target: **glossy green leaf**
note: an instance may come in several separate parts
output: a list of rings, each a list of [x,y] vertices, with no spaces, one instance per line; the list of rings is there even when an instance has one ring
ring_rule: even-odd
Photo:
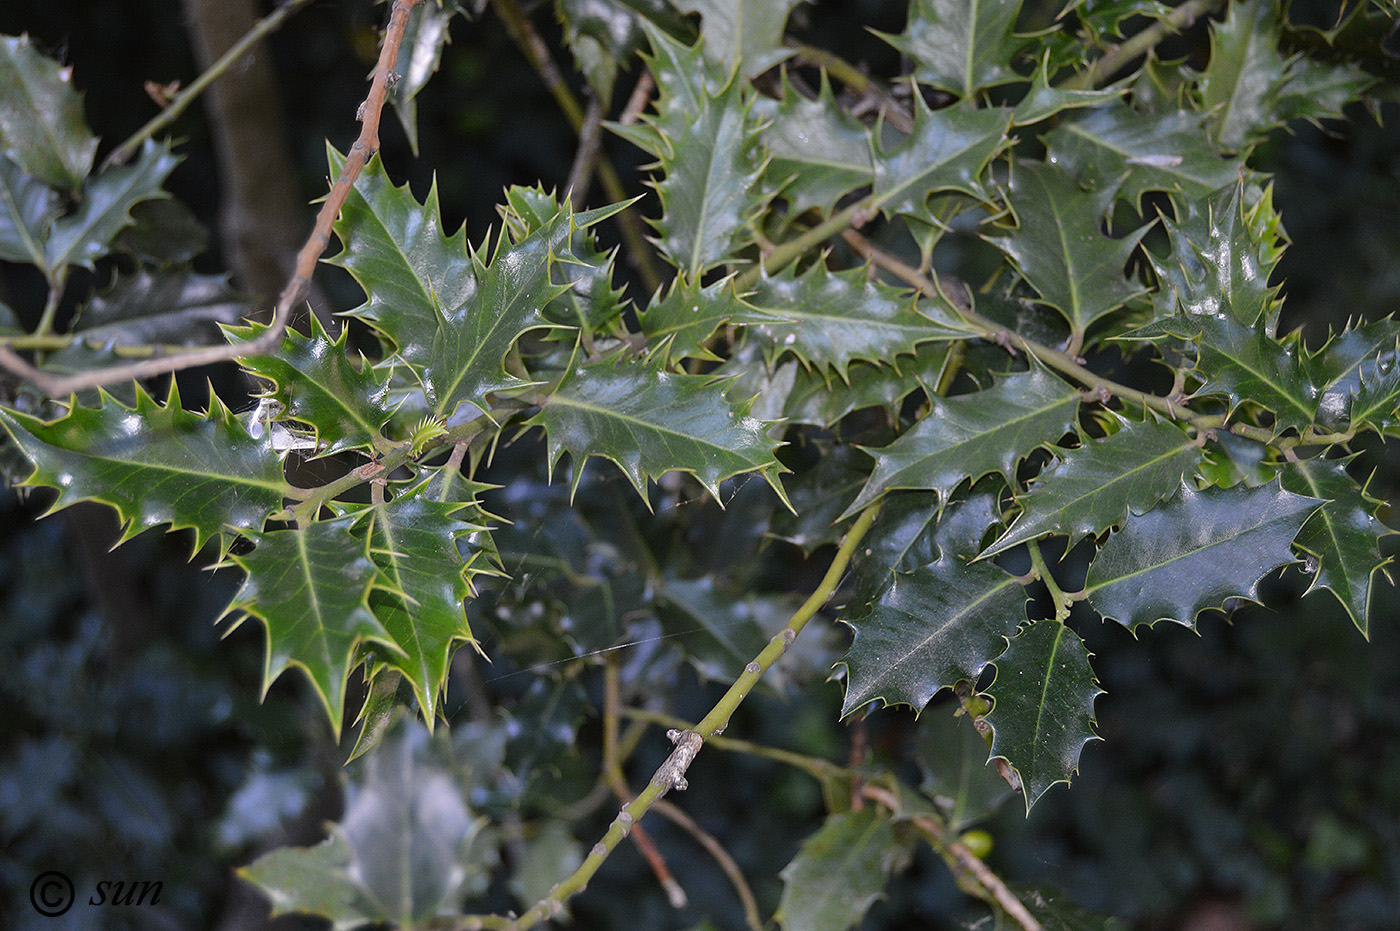
[[[393,70],[399,77],[388,97],[403,127],[415,157],[419,154],[418,146],[416,97],[439,67],[442,52],[449,39],[448,30],[452,17],[458,12],[456,3],[451,0],[445,5],[437,2],[420,3],[411,10]]]
[[[1351,426],[1356,429],[1370,427],[1388,434],[1394,434],[1400,422],[1400,371],[1395,353],[1386,353],[1360,371],[1360,386],[1351,407]]]
[[[1085,191],[1067,175],[1046,164],[1021,162],[1014,167],[1009,202],[1017,218],[1015,231],[990,240],[1010,257],[1025,280],[1038,291],[1043,301],[1063,313],[1075,333],[1083,334],[1094,321],[1124,304],[1146,290],[1126,276],[1125,269],[1147,227],[1145,226],[1117,240],[1102,233],[1102,223],[1112,195],[1110,190]]]
[[[564,30],[564,38],[573,54],[576,64],[600,99],[610,100],[619,68],[627,68],[632,55],[646,46],[645,34],[639,24],[642,18],[658,23],[673,24],[677,29],[683,25],[673,8],[663,0],[557,0],[556,9]]]
[[[573,460],[573,487],[577,489],[586,457],[597,455],[613,460],[623,471],[639,493],[645,495],[646,482],[672,470],[692,473],[712,495],[718,496],[718,483],[729,476],[757,471],[782,495],[776,476],[780,468],[772,453],[777,444],[765,435],[763,424],[747,415],[748,405],[727,403],[710,377],[667,373],[654,364],[630,363],[616,357],[570,370],[529,424],[542,426],[546,430],[551,464],[567,451]]]
[[[275,849],[238,870],[239,876],[257,886],[272,904],[271,917],[294,913],[313,914],[329,920],[334,931],[348,931],[384,917],[364,887],[351,876],[352,851],[342,832],[333,826],[330,838],[315,846],[307,848],[283,847]]]
[[[54,187],[72,190],[78,187],[91,169],[98,142],[85,123],[81,98],[72,85],[72,71],[38,52],[27,35],[17,36],[0,36],[0,152],[27,173]]]
[[[755,77],[791,56],[793,51],[783,45],[783,33],[789,13],[800,0],[675,0],[676,7],[687,13],[699,13],[701,17],[701,36],[705,54],[728,72],[738,69],[743,78]]]
[[[639,315],[641,329],[653,351],[664,352],[668,359],[695,358],[713,361],[719,358],[705,344],[719,327],[727,323],[746,324],[762,322],[767,316],[734,292],[732,279],[726,278],[703,287],[684,272],[679,272],[664,295],[659,292]]]
[[[123,523],[122,541],[152,527],[168,524],[174,529],[192,528],[196,550],[212,537],[221,536],[221,549],[232,544],[236,532],[249,533],[261,528],[269,512],[280,507],[289,488],[283,478],[280,455],[267,444],[254,440],[214,395],[210,412],[203,415],[183,410],[175,388],[162,406],[138,386],[133,407],[125,407],[103,392],[100,408],[75,407],[64,417],[48,423],[28,415],[0,408],[0,420],[35,469],[24,484],[54,487],[60,492],[53,506],[55,510],[88,499],[115,507]]]
[[[1194,628],[1196,616],[1205,609],[1221,607],[1229,598],[1256,598],[1258,582],[1272,570],[1296,560],[1290,545],[1320,501],[1286,491],[1276,481],[1256,489],[1241,485],[1225,489],[1211,487],[1198,491],[1186,481],[1176,497],[1143,515],[1131,516],[1103,547],[1089,569],[1085,592],[1091,605],[1104,617],[1114,619],[1131,628],[1165,619]]]
[[[78,311],[71,329],[88,341],[119,345],[164,344],[208,345],[218,342],[221,324],[234,324],[251,309],[251,302],[232,290],[225,275],[202,275],[186,268],[156,271],[141,267],[133,273],[118,276],[107,289],[97,294]]]
[[[391,651],[399,652],[393,638],[369,608],[368,597],[378,572],[366,551],[366,541],[353,535],[348,519],[316,521],[305,528],[244,533],[255,545],[253,552],[229,557],[247,575],[225,612],[262,620],[269,636],[263,683],[264,693],[286,669],[294,666],[302,669],[326,711],[338,740],[343,715],[346,685],[351,669],[362,661],[361,647],[371,641]]]
[[[45,266],[51,275],[70,263],[92,268],[94,261],[109,252],[118,234],[134,221],[129,211],[135,204],[148,199],[166,196],[161,185],[180,160],[166,144],[147,142],[135,163],[111,168],[87,180],[82,189],[76,211],[54,221],[45,245]]]
[[[824,262],[816,262],[799,275],[792,266],[775,276],[762,275],[747,300],[767,313],[769,319],[750,327],[764,338],[771,356],[790,353],[809,366],[830,369],[844,379],[853,360],[894,363],[898,356],[913,354],[921,341],[965,339],[977,335],[946,299],[916,302],[914,294],[871,279],[865,268],[831,271]]]
[[[917,93],[914,97],[914,127],[910,135],[887,149],[877,140],[872,140],[874,156],[874,193],[877,206],[889,213],[926,217],[929,197],[936,191],[956,191],[975,197],[983,197],[982,176],[990,160],[1007,145],[1011,111],[997,108],[975,108],[966,103],[933,112]]]
[[[1393,368],[1393,360],[1400,356],[1400,320],[1389,318],[1350,327],[1332,337],[1323,347],[1308,355],[1304,362],[1305,369],[1319,396],[1317,421],[1328,428],[1340,428],[1354,420],[1355,399],[1362,391],[1363,381],[1378,385],[1389,381],[1388,374]],[[1362,410],[1363,418],[1356,426],[1360,428],[1369,424]],[[1371,398],[1377,398],[1374,387],[1367,395]],[[1380,423],[1369,423],[1382,429],[1387,428]]]
[[[1011,787],[989,762],[988,744],[967,715],[930,710],[918,718],[913,756],[922,774],[919,790],[933,800],[945,817],[948,831],[956,836],[996,812],[1011,795]]]
[[[1363,634],[1368,634],[1375,575],[1390,562],[1389,557],[1381,557],[1379,539],[1395,533],[1378,520],[1377,512],[1383,503],[1371,497],[1345,470],[1349,459],[1337,460],[1312,459],[1288,463],[1282,475],[1282,487],[1291,492],[1325,501],[1303,526],[1295,541],[1296,545],[1314,557],[1315,563],[1309,563],[1313,576],[1309,591],[1324,589],[1331,591]]]
[[[950,398],[932,397],[928,414],[889,446],[867,450],[877,461],[872,477],[846,513],[853,514],[891,489],[932,489],[945,497],[962,481],[997,472],[1010,481],[1014,476],[1017,463],[1037,447],[1054,443],[1073,428],[1080,399],[1077,390],[1038,366],[1029,371],[1005,376],[989,389]]]
[[[1192,473],[1202,457],[1201,447],[1178,427],[1154,419],[1145,422],[1124,424],[1119,431],[1104,439],[1086,441],[1081,447],[1065,454],[1063,462],[1040,476],[1027,494],[1019,498],[1022,511],[1010,528],[981,554],[986,558],[1046,534],[1068,534],[1071,546],[1085,535],[1096,534],[1123,523],[1129,513],[1142,514],[1176,492],[1184,476]]]
[[[871,132],[837,103],[829,81],[823,71],[817,97],[809,98],[795,88],[784,75],[781,98],[778,102],[762,96],[755,103],[755,113],[767,123],[761,131],[763,140],[771,156],[767,169],[767,176],[782,189],[781,196],[789,202],[798,214],[812,207],[828,213],[843,196],[872,182],[874,175]]]
[[[22,169],[14,162],[0,155],[0,259],[44,267],[45,242],[52,223],[61,213],[62,205],[59,193]]]
[[[1198,199],[1238,180],[1242,160],[1220,156],[1201,128],[1202,115],[1185,111],[1169,111],[1154,115],[1140,113],[1122,102],[1067,118],[1046,136],[1047,160],[1070,174],[1084,187],[1095,190],[1109,189],[1136,207],[1147,191],[1164,191]]]
[[[1253,326],[1261,317],[1273,321],[1278,288],[1269,286],[1270,277],[1282,254],[1281,218],[1273,208],[1271,193],[1268,189],[1247,205],[1245,185],[1238,183],[1216,192],[1207,199],[1178,205],[1178,219],[1162,219],[1171,239],[1170,258],[1150,257],[1161,285],[1177,312],[1194,315],[1227,315],[1246,326]]]
[[[1041,64],[1034,74],[1030,88],[1014,108],[1013,124],[1019,126],[1030,125],[1047,119],[1066,110],[1100,106],[1109,103],[1124,94],[1125,88],[1120,86],[1107,88],[1082,90],[1057,86],[1052,82],[1048,56],[1041,59]]]
[[[1268,127],[1270,114],[1286,78],[1287,63],[1278,51],[1279,33],[1276,7],[1272,4],[1243,4],[1229,9],[1223,22],[1211,22],[1211,59],[1200,80],[1202,103],[1209,112],[1216,140],[1226,149],[1239,150],[1255,135]]]
[[[457,502],[438,502],[427,496],[427,482],[400,491],[393,501],[358,510],[355,533],[368,539],[370,557],[380,572],[368,604],[400,652],[388,654],[383,661],[401,672],[411,685],[425,721],[430,728],[439,708],[438,699],[445,692],[449,661],[458,644],[475,642],[463,610],[463,600],[473,594],[471,561],[465,561],[459,551],[458,538],[485,528],[464,522],[456,516],[463,506]]]
[[[909,7],[907,29],[898,36],[882,35],[887,41],[913,60],[915,79],[965,99],[983,89],[1020,80],[1021,76],[1011,67],[1012,60],[1026,41],[1013,34],[1022,0],[913,0]]]
[[[784,887],[776,918],[785,931],[843,931],[857,924],[882,892],[904,848],[897,840],[889,816],[876,806],[867,806],[861,810],[828,816],[822,828],[804,842],[797,855],[782,871]]]
[[[1011,638],[1005,652],[995,660],[997,675],[989,691],[996,701],[988,720],[994,728],[993,755],[1007,761],[1020,776],[1027,810],[1056,782],[1068,782],[1077,769],[1082,747],[1096,737],[1093,729],[1095,700],[1101,693],[1089,663],[1089,652],[1077,633],[1054,619],[1034,621]]]
[[[769,418],[766,409],[759,419],[784,419],[789,422],[834,426],[846,415],[856,410],[878,406],[890,410],[892,418],[902,400],[915,390],[921,388],[932,394],[941,380],[949,361],[949,345],[945,343],[926,343],[920,345],[912,358],[899,358],[891,366],[856,361],[845,372],[844,381],[791,362],[785,363],[775,375],[775,382],[784,370],[790,370],[790,383],[782,400],[782,407]],[[754,406],[757,413],[761,398]]]
[[[272,383],[266,394],[284,404],[287,417],[306,423],[316,430],[318,444],[328,452],[373,446],[381,437],[380,429],[389,419],[388,383],[377,378],[369,362],[361,357],[357,365],[349,359],[346,349],[349,327],[343,329],[338,339],[332,339],[313,315],[310,337],[288,329],[278,355],[244,357],[241,362],[245,370]],[[254,340],[267,330],[267,325],[254,323],[251,327],[228,331],[235,345]]]

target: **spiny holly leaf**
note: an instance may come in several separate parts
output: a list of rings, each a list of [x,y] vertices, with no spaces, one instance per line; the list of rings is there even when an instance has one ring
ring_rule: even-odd
[[[980,198],[985,196],[980,177],[991,159],[1007,145],[1011,111],[998,108],[975,108],[968,102],[932,112],[920,94],[914,94],[914,128],[910,135],[886,151],[879,140],[871,139],[874,158],[874,193],[877,205],[888,213],[927,217],[927,200],[935,191],[957,191]]]
[[[1400,371],[1395,353],[1386,353],[1360,371],[1360,389],[1354,399],[1351,410],[1351,423],[1354,428],[1367,426],[1388,434],[1393,434],[1400,423]]]
[[[445,4],[437,2],[422,3],[410,10],[394,70],[399,77],[390,95],[390,100],[407,136],[414,155],[418,155],[416,96],[438,69],[443,49],[449,40],[448,27],[452,18],[458,12],[457,3],[450,0]]]
[[[44,247],[50,226],[63,210],[59,193],[25,171],[16,163],[0,155],[0,259],[44,267]]]
[[[914,390],[921,388],[933,394],[948,364],[950,347],[948,343],[926,343],[919,346],[912,359],[899,359],[891,366],[856,361],[845,371],[845,381],[836,380],[793,362],[785,363],[773,377],[776,383],[785,371],[792,373],[781,407],[770,419],[765,411],[760,419],[785,420],[792,423],[808,423],[832,427],[851,411],[878,406],[893,410]]]
[[[896,837],[888,815],[875,806],[867,806],[861,810],[830,815],[822,827],[804,842],[799,852],[783,870],[784,889],[776,917],[785,931],[844,931],[858,924],[869,908],[881,895],[904,849]]]
[[[675,0],[676,7],[688,13],[699,13],[702,17],[702,45],[706,55],[721,65],[727,73],[738,69],[744,78],[756,77],[792,55],[792,50],[784,47],[782,40],[787,18],[791,10],[801,0]]]
[[[1068,782],[1077,769],[1083,745],[1096,738],[1093,729],[1095,700],[1101,692],[1089,663],[1090,654],[1078,635],[1057,620],[1045,619],[1032,622],[1013,637],[1004,653],[995,660],[997,675],[989,691],[995,699],[995,707],[988,719],[994,728],[993,755],[1007,761],[1020,776],[1027,811],[1056,782]]]
[[[619,67],[627,67],[634,53],[645,47],[645,34],[640,25],[642,18],[677,29],[685,26],[675,11],[665,0],[556,0],[556,10],[564,30],[564,37],[580,70],[600,100],[610,100]]]
[[[1196,315],[1227,315],[1250,327],[1262,317],[1273,321],[1277,289],[1267,283],[1283,252],[1281,219],[1272,206],[1271,187],[1258,194],[1252,205],[1246,203],[1247,190],[1242,182],[1216,191],[1207,199],[1178,205],[1178,220],[1161,218],[1171,240],[1170,260],[1149,255],[1165,293],[1178,312]]]
[[[909,7],[908,22],[904,33],[897,36],[876,33],[915,62],[914,78],[962,98],[972,96],[980,90],[1023,79],[1009,64],[1027,40],[1015,37],[1013,31],[1022,0],[913,0]]]
[[[1046,136],[1047,160],[1062,168],[1088,189],[1112,189],[1123,199],[1137,207],[1144,193],[1152,190],[1179,194],[1197,199],[1238,180],[1242,160],[1220,156],[1201,129],[1202,115],[1185,111],[1171,111],[1155,115],[1142,114],[1121,102],[1091,110],[1082,117],[1068,118]]]
[[[818,96],[811,100],[792,86],[784,72],[781,100],[759,97],[755,103],[755,114],[766,122],[761,135],[771,155],[767,168],[767,175],[798,214],[814,207],[828,214],[840,198],[872,182],[874,174],[870,131],[836,102],[826,73],[822,72]]]
[[[208,344],[218,339],[219,325],[236,323],[252,304],[232,291],[225,275],[202,275],[186,268],[155,271],[140,267],[134,273],[117,277],[108,289],[96,295],[79,310],[72,326],[73,331],[89,341],[121,345],[142,344]]]
[[[300,912],[328,919],[334,931],[347,931],[385,918],[368,892],[352,875],[353,858],[350,846],[337,826],[331,826],[331,837],[316,846],[307,848],[281,847],[265,854],[252,863],[237,870],[239,876],[257,886],[272,904],[271,917]]]
[[[1029,493],[1018,499],[1023,511],[1009,529],[981,554],[985,558],[1046,534],[1067,534],[1072,545],[1085,536],[1122,524],[1129,513],[1142,514],[1176,491],[1185,475],[1190,474],[1203,457],[1201,447],[1177,427],[1157,420],[1126,424],[1106,439],[1085,442],[1080,448],[1066,454],[1062,463],[1040,477]]]
[[[1275,430],[1280,432],[1289,427],[1301,429],[1312,423],[1316,416],[1318,401],[1316,389],[1306,379],[1296,333],[1282,340],[1274,339],[1267,334],[1265,320],[1253,326],[1245,326],[1226,316],[1177,314],[1129,334],[1130,338],[1146,338],[1165,334],[1193,341],[1197,348],[1196,375],[1204,382],[1197,394],[1223,393],[1229,396],[1231,410],[1246,402],[1259,404],[1275,415]]]
[[[325,709],[338,740],[342,720],[346,683],[351,669],[361,661],[361,646],[372,641],[393,653],[401,650],[368,606],[368,595],[378,573],[366,550],[366,540],[353,535],[349,519],[319,520],[304,528],[244,533],[255,545],[253,552],[229,557],[247,575],[224,614],[242,613],[235,626],[248,616],[260,618],[267,629],[268,645],[263,684],[264,693],[288,667],[301,667]]]
[[[221,548],[227,549],[237,532],[247,533],[260,529],[269,512],[280,508],[288,488],[283,476],[280,456],[269,446],[253,439],[212,392],[212,410],[203,415],[183,410],[174,381],[165,405],[160,405],[137,384],[134,407],[126,407],[103,392],[100,408],[73,407],[68,415],[51,423],[0,407],[0,419],[34,468],[25,485],[47,485],[60,491],[52,508],[60,509],[83,500],[95,500],[116,508],[124,524],[122,542],[151,527],[169,523],[173,530],[192,528],[197,551],[210,537],[222,537]]]
[[[1358,429],[1371,426],[1384,430],[1387,419],[1394,420],[1394,397],[1390,403],[1390,409],[1374,407],[1375,402],[1383,400],[1386,394],[1385,386],[1393,381],[1394,360],[1400,356],[1400,324],[1393,317],[1352,327],[1332,337],[1325,346],[1308,356],[1303,363],[1319,396],[1317,421],[1328,428],[1339,428],[1350,422]],[[1368,400],[1362,411],[1356,411],[1356,399],[1363,391],[1363,384],[1373,386],[1366,390]],[[1372,417],[1377,420],[1366,420],[1368,414]]]
[[[1116,620],[1130,628],[1166,619],[1194,628],[1196,615],[1236,597],[1255,598],[1258,582],[1276,567],[1297,561],[1289,546],[1303,524],[1320,503],[1317,499],[1290,493],[1276,481],[1256,489],[1241,485],[1226,489],[1211,487],[1198,491],[1185,481],[1176,497],[1145,514],[1130,517],[1100,550],[1088,573],[1085,592],[1092,606],[1104,617]]]
[[[577,490],[586,457],[596,455],[611,459],[622,469],[639,493],[645,495],[645,482],[670,471],[690,472],[717,498],[719,481],[739,474],[758,470],[782,497],[777,477],[780,468],[772,453],[777,444],[764,434],[764,424],[747,416],[748,405],[728,403],[709,376],[669,374],[654,364],[628,363],[617,357],[569,370],[530,423],[546,430],[551,464],[567,451],[573,460],[573,487]]]
[[[1239,150],[1255,135],[1268,130],[1270,112],[1286,79],[1287,63],[1278,52],[1279,33],[1276,7],[1272,4],[1245,4],[1229,8],[1223,22],[1211,22],[1211,60],[1200,81],[1203,108],[1209,112],[1216,140],[1226,149]]]
[[[658,30],[648,29],[654,52],[649,61],[662,92],[656,115],[645,117],[646,125],[614,129],[655,156],[665,176],[655,184],[664,211],[660,218],[650,221],[657,231],[657,244],[671,262],[697,280],[702,273],[727,260],[734,251],[749,241],[749,226],[767,199],[760,183],[765,158],[752,108],[752,95],[745,93],[746,85],[735,72],[716,90],[694,74],[678,74],[666,64],[691,59],[702,76],[708,72],[695,49],[681,46]]]
[[[75,264],[91,268],[94,261],[109,252],[118,234],[134,221],[129,210],[143,200],[166,196],[161,185],[180,160],[165,143],[159,144],[148,141],[135,163],[109,169],[87,180],[82,189],[77,211],[54,221],[45,245],[45,267],[50,276],[66,265]]]
[[[916,303],[915,294],[871,280],[866,268],[831,271],[824,261],[817,261],[799,276],[793,266],[773,277],[763,273],[748,300],[771,316],[769,320],[751,327],[767,341],[771,358],[789,352],[809,366],[833,369],[843,380],[851,363],[857,359],[892,362],[901,354],[912,354],[921,341],[963,339],[978,335],[961,318],[946,299]]]
[[[1020,126],[1031,125],[1066,110],[1104,105],[1123,95],[1126,89],[1122,86],[1099,89],[1082,90],[1055,86],[1051,80],[1050,56],[1046,54],[1041,60],[1040,66],[1033,77],[1031,86],[1014,110],[1013,125]]]
[[[267,394],[286,406],[286,415],[316,428],[318,444],[328,452],[373,446],[381,437],[380,430],[390,417],[387,380],[381,383],[370,364],[361,356],[358,367],[350,361],[346,349],[349,327],[343,329],[339,338],[333,341],[313,314],[310,337],[287,329],[279,354],[267,356],[248,356],[241,358],[243,369],[272,383]],[[246,328],[228,328],[229,340],[236,345],[253,341],[267,331],[268,325],[256,323]]]
[[[437,700],[445,691],[449,660],[458,644],[475,642],[463,610],[463,600],[474,593],[471,564],[481,551],[474,551],[471,559],[464,562],[457,541],[464,534],[485,530],[480,526],[463,522],[457,516],[464,506],[458,502],[438,502],[427,496],[425,482],[399,492],[392,502],[355,509],[354,535],[368,540],[370,557],[379,571],[368,605],[401,652],[384,657],[385,663],[399,670],[410,683],[430,731],[438,708]]]
[[[852,647],[843,662],[848,672],[843,716],[877,698],[888,704],[905,703],[920,711],[940,688],[952,686],[961,679],[975,680],[985,665],[1005,646],[1003,642],[1025,618],[1025,591],[1015,578],[987,562],[966,564],[965,559],[978,550],[987,527],[997,522],[994,494],[980,493],[945,509],[938,517],[931,495],[901,495],[891,500],[889,517],[882,514],[872,531],[878,533],[853,565],[855,591],[844,621],[856,630]],[[935,515],[939,524],[929,532]]]
[[[1363,635],[1368,634],[1371,602],[1375,574],[1391,561],[1379,551],[1379,539],[1395,532],[1379,521],[1376,514],[1382,503],[1368,495],[1365,489],[1349,476],[1345,468],[1350,459],[1334,460],[1313,459],[1289,463],[1282,474],[1282,487],[1288,491],[1325,501],[1303,526],[1295,541],[1296,545],[1316,558],[1315,574],[1308,590],[1323,589],[1330,590],[1341,603]]]
[[[24,171],[51,186],[70,190],[78,187],[91,169],[98,142],[85,123],[81,96],[71,86],[72,71],[38,52],[27,35],[17,37],[0,36],[0,151]]]
[[[1115,240],[1102,233],[1102,219],[1110,206],[1111,190],[1085,191],[1051,164],[1020,162],[1015,166],[1009,200],[1017,221],[1015,232],[990,239],[1014,261],[1019,272],[1040,294],[1044,302],[1062,312],[1077,335],[1084,333],[1094,321],[1146,291],[1125,276],[1125,268],[1148,225]]]
[[[877,461],[871,478],[846,514],[851,515],[893,488],[931,489],[946,497],[965,477],[974,481],[991,472],[1001,473],[1009,482],[1014,476],[1017,463],[1037,447],[1056,442],[1073,428],[1080,397],[1075,389],[1036,364],[1031,370],[1006,376],[989,389],[952,398],[932,397],[928,414],[888,447],[867,450]]]
[[[367,163],[348,196],[333,230],[345,248],[328,262],[344,267],[367,294],[366,303],[348,313],[371,324],[391,340],[401,357],[418,368],[429,358],[439,325],[439,309],[460,308],[477,299],[480,291],[463,228],[449,237],[443,234],[436,184],[431,188],[425,202],[419,205],[406,184],[396,188],[389,181],[377,152]],[[345,158],[328,148],[332,176],[338,176]]]
[[[766,319],[766,315],[735,294],[732,279],[727,277],[704,287],[682,271],[674,277],[670,288],[663,297],[659,290],[647,308],[639,314],[639,322],[653,352],[663,352],[668,360],[695,358],[713,361],[720,359],[705,344],[720,326],[730,322],[741,324],[759,323]]]

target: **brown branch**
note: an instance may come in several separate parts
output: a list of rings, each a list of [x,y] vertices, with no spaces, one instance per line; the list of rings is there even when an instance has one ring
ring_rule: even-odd
[[[603,102],[594,96],[590,101],[579,134],[579,144],[565,190],[574,209],[582,209],[586,204],[589,185],[596,170],[601,148],[601,137],[602,123],[605,113]]]
[[[313,230],[298,254],[294,272],[276,302],[272,326],[257,338],[245,344],[208,347],[184,353],[96,370],[61,378],[37,369],[6,347],[0,345],[0,366],[24,378],[49,397],[60,397],[98,386],[129,379],[140,379],[253,355],[270,354],[280,350],[282,337],[297,305],[307,295],[317,263],[329,244],[332,226],[354,183],[379,145],[379,125],[390,79],[411,9],[423,0],[394,0],[371,88],[362,107],[362,129],[317,216]]]

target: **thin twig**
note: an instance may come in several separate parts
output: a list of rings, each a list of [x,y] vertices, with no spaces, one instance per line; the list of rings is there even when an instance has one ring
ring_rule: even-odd
[[[171,124],[212,84],[262,40],[275,31],[296,11],[312,0],[288,0],[257,23],[222,56],[185,88],[176,95],[165,108],[109,154],[101,166],[104,171],[129,160],[147,139],[151,138]]]
[[[605,112],[603,104],[597,97],[591,97],[579,135],[579,143],[566,188],[569,199],[575,209],[582,209],[586,203],[591,180],[595,172],[601,149],[601,128]]]
[[[744,910],[746,924],[753,931],[762,931],[764,926],[755,896],[738,864],[720,842],[679,807],[664,799],[657,799],[652,808],[685,831],[708,852],[726,875],[740,900]]]
[[[34,367],[6,347],[0,345],[0,365],[23,378],[50,397],[61,397],[97,386],[130,379],[140,379],[247,356],[271,354],[280,350],[282,337],[297,305],[306,297],[318,260],[329,244],[332,227],[356,179],[379,146],[379,125],[390,79],[411,9],[423,0],[394,0],[370,91],[362,108],[363,127],[317,216],[313,231],[298,254],[294,273],[278,298],[271,326],[254,340],[238,345],[213,346],[129,364],[94,370],[67,377],[56,377]]]

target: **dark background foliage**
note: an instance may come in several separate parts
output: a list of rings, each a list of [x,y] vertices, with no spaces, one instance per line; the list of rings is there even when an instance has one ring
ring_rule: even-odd
[[[1098,702],[1101,741],[1088,747],[1076,786],[1052,790],[1027,817],[1010,805],[990,825],[993,864],[1013,883],[1059,885],[1078,901],[1142,928],[1390,928],[1400,912],[1400,613],[1394,588],[1382,585],[1369,644],[1328,599],[1298,601],[1307,579],[1294,570],[1273,581],[1265,607],[1202,621],[1199,634],[1164,624],[1135,639],[1117,625],[1079,618],[1108,695]],[[115,531],[107,512],[86,505],[37,523],[44,496],[0,503],[0,910],[23,927],[63,928],[20,907],[33,875],[50,868],[70,873],[81,891],[101,879],[162,880],[160,908],[85,912],[105,928],[263,928],[263,906],[230,872],[270,845],[315,841],[322,821],[340,814],[340,758],[301,679],[285,676],[257,703],[263,642],[254,624],[223,640],[211,622],[230,595],[231,580],[189,566],[186,540],[149,534],[108,553]],[[1292,248],[1280,266],[1290,317],[1315,342],[1350,318],[1392,314],[1400,296],[1400,115],[1388,106],[1382,126],[1359,111],[1346,127],[1292,126],[1269,144],[1258,167],[1273,172]],[[490,14],[456,24],[442,71],[419,97],[421,158],[415,161],[397,127],[386,129],[385,163],[422,192],[435,171],[447,219],[481,236],[507,183],[564,183],[574,139],[540,82]],[[30,32],[40,47],[72,64],[94,129],[108,141],[122,139],[154,112],[141,84],[196,74],[180,6],[171,0],[8,0],[0,9],[0,33]],[[363,0],[327,0],[302,11],[271,43],[295,183],[307,202],[324,188],[324,140],[346,147],[382,11]],[[716,752],[696,762],[686,808],[725,814],[712,822],[771,907],[778,893],[777,872],[819,821],[823,804],[815,783],[792,770]],[[760,696],[735,725],[754,739],[840,760],[854,737],[836,718],[839,687],[813,680],[800,703]],[[627,846],[607,865],[598,889],[572,906],[580,927],[688,927],[697,914],[671,911],[639,857]],[[898,880],[865,928],[955,927],[967,907],[942,865],[929,856]],[[185,158],[169,185],[209,229],[219,229],[220,175],[205,114],[197,108],[177,125]],[[904,3],[866,1],[798,11],[810,34],[853,58],[889,56],[889,48],[842,25],[851,18],[897,31]],[[654,830],[670,864],[713,916],[733,897],[712,863],[660,821]],[[585,724],[566,765],[533,790],[567,801],[588,791],[600,736]],[[500,659],[483,685],[518,703],[559,685]],[[735,528],[691,518],[683,503],[674,526],[698,553],[731,553]],[[905,749],[906,714],[887,709],[860,725],[860,739],[893,758]],[[552,494],[508,456],[494,477],[518,483],[500,494],[518,499]],[[600,700],[596,670],[579,670],[562,694],[581,711]],[[18,308],[37,283],[0,263],[0,299]],[[320,283],[332,308],[354,303],[353,288],[330,268]],[[601,480],[583,490],[606,507],[640,505]],[[676,690],[702,709],[709,686],[677,669]],[[515,636],[508,622],[478,624],[488,652]],[[227,268],[227,245],[216,236],[202,262],[210,272]],[[449,713],[468,702],[470,676],[450,692]],[[1200,29],[1181,39],[1179,54],[1200,53]],[[662,646],[639,646],[640,661],[666,662]],[[1377,482],[1370,491],[1393,502],[1400,489]],[[636,164],[636,152],[613,139],[616,157]],[[546,10],[534,17],[552,40],[553,20]],[[1379,447],[1366,454],[1377,463],[1394,451]],[[519,461],[540,461],[538,450],[519,450]],[[788,571],[805,571],[794,549]]]

